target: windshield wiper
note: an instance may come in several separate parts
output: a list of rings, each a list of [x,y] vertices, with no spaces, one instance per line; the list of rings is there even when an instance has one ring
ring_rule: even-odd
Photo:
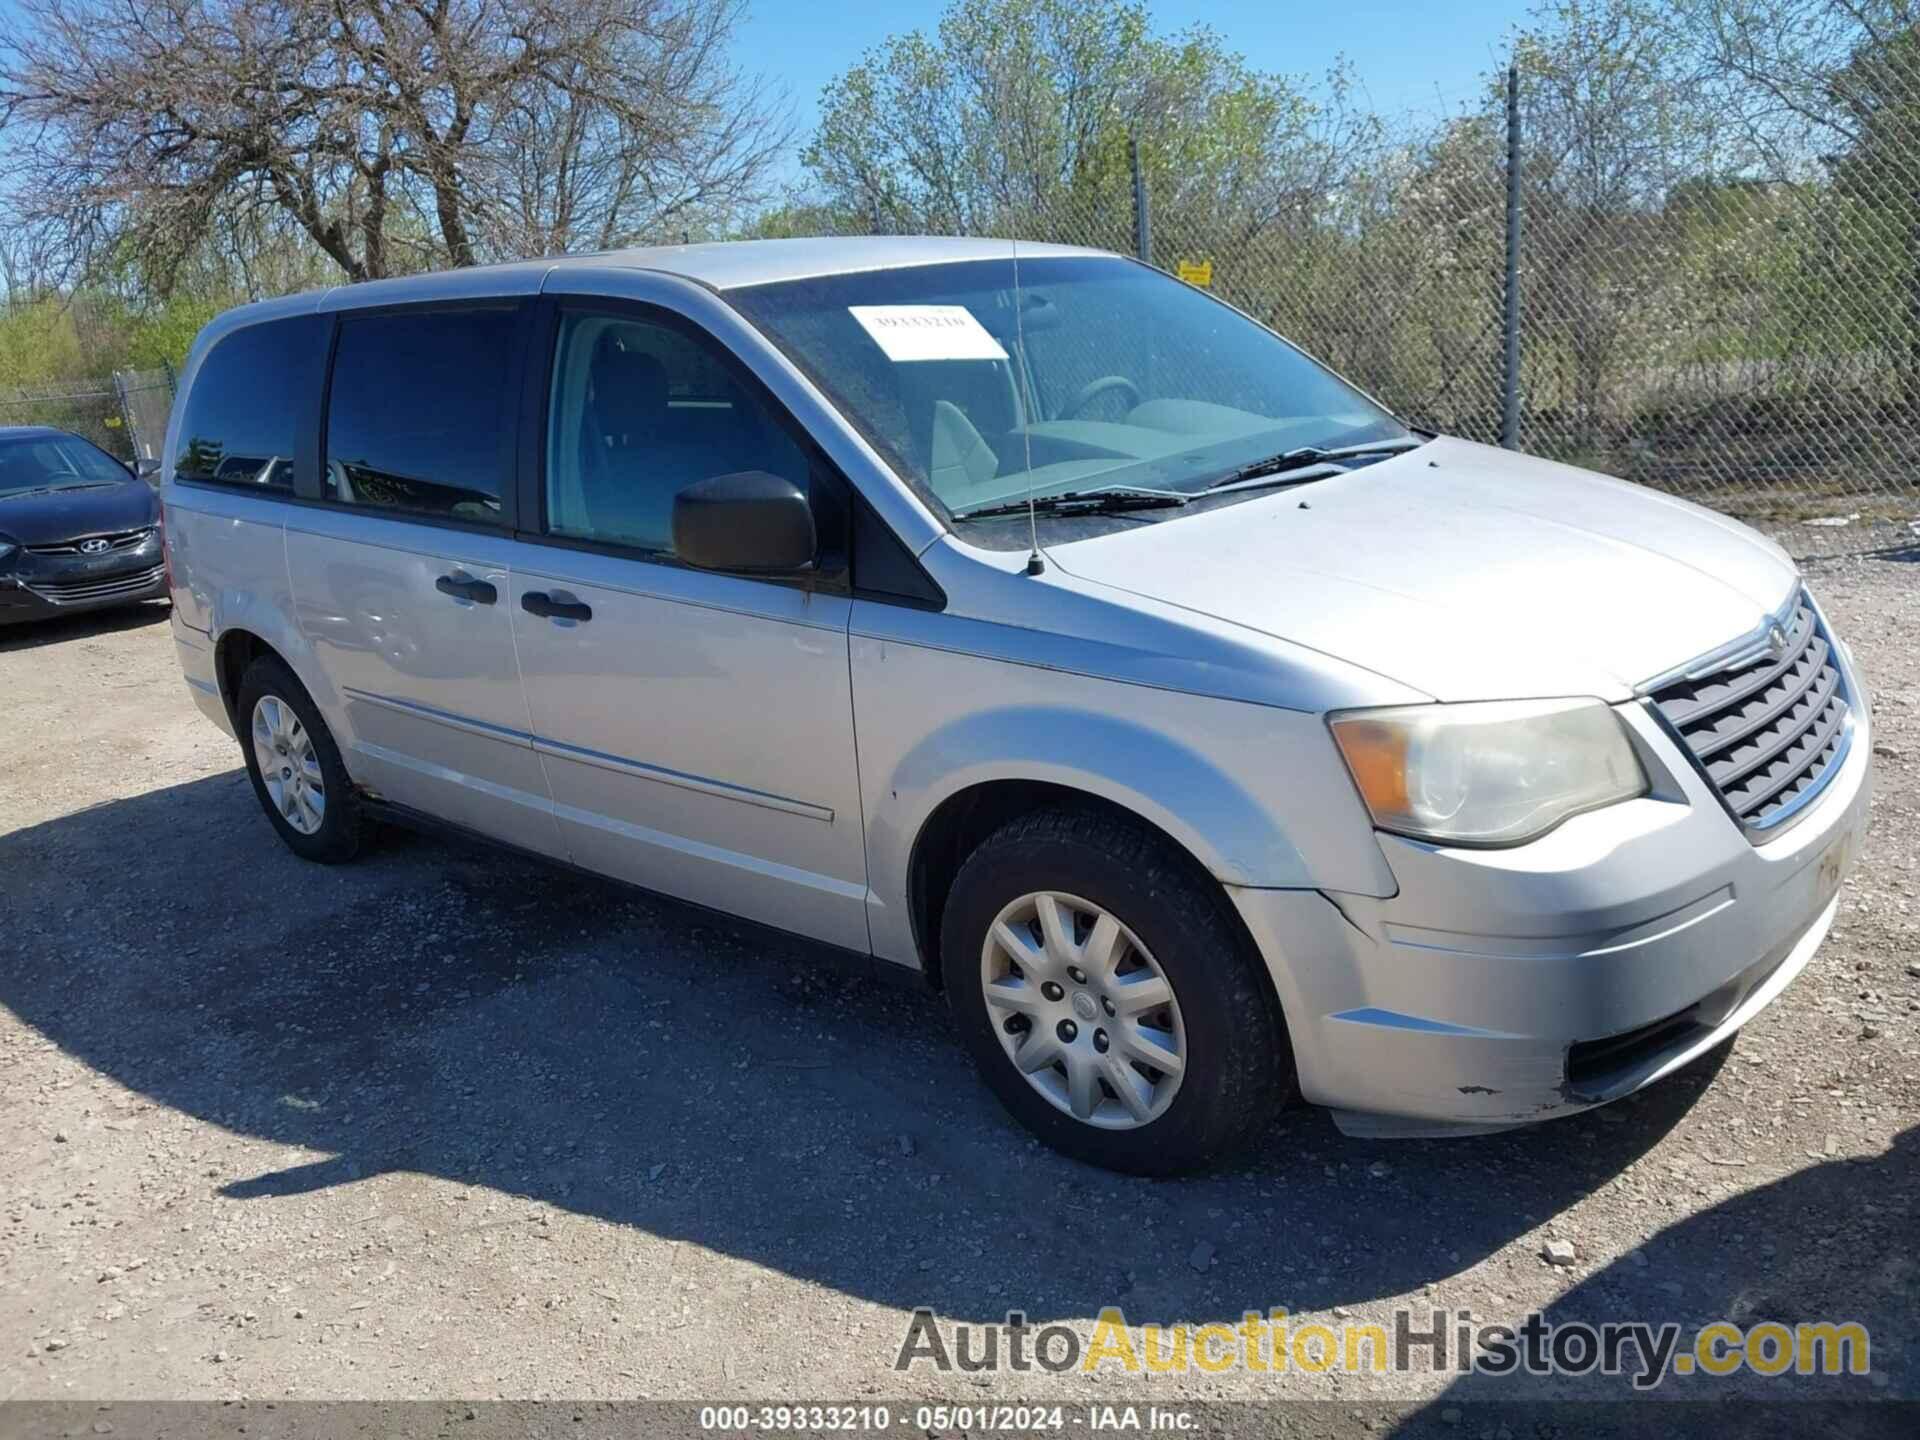
[[[1113,513],[1142,509],[1178,507],[1187,504],[1190,497],[1170,492],[1118,489],[1092,489],[1017,501],[999,502],[956,513],[956,520],[1027,514],[1030,504],[1034,512],[1046,514],[1084,514]]]
[[[51,493],[64,493],[72,491],[97,488],[110,488],[120,482],[84,481],[76,484],[40,485],[0,495],[0,500],[20,498]]]
[[[1263,458],[1229,471],[1199,493],[1203,495],[1288,478],[1298,482],[1343,472],[1348,467],[1336,462],[1402,453],[1426,442],[1415,439],[1369,442],[1341,447],[1304,446]],[[1310,467],[1325,467],[1312,476],[1296,474]]]

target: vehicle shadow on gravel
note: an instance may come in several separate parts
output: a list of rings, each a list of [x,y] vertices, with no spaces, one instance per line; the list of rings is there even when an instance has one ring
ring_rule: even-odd
[[[1602,1436],[1703,1434],[1877,1436],[1912,1435],[1913,1409],[1873,1402],[1920,1400],[1920,1370],[1908,1344],[1920,1306],[1920,1268],[1912,1249],[1920,1202],[1920,1128],[1908,1128],[1881,1155],[1821,1161],[1694,1213],[1658,1232],[1634,1253],[1585,1275],[1542,1312],[1550,1326],[1628,1321],[1681,1324],[1684,1351],[1701,1325],[1722,1319],[1739,1326],[1858,1321],[1870,1335],[1870,1375],[1761,1376],[1745,1370],[1726,1376],[1668,1374],[1643,1395],[1627,1377],[1465,1376],[1408,1421],[1399,1434],[1533,1432],[1533,1420],[1556,1421],[1562,1432]],[[1567,1400],[1762,1401],[1762,1409],[1656,1403],[1592,1412],[1543,1406],[1550,1396],[1555,1405]],[[1637,1352],[1626,1352],[1628,1365],[1638,1369]]]
[[[0,652],[26,650],[144,627],[166,621],[171,611],[166,603],[146,602],[141,604],[43,620],[0,626]]]
[[[388,832],[356,865],[308,866],[278,845],[240,770],[94,807],[0,839],[0,1002],[60,1047],[119,1084],[212,1125],[319,1152],[326,1157],[269,1173],[194,1178],[237,1204],[265,1205],[398,1170],[444,1177],[698,1245],[890,1306],[928,1305],[953,1318],[1085,1316],[1117,1303],[1138,1319],[1236,1319],[1247,1309],[1320,1310],[1402,1293],[1461,1272],[1618,1174],[1664,1135],[1700,1094],[1714,1067],[1698,1068],[1602,1112],[1478,1140],[1370,1144],[1342,1139],[1320,1111],[1289,1111],[1240,1165],[1198,1178],[1146,1183],[1062,1160],[1018,1132],[972,1074],[936,996],[846,970],[814,949],[605,883],[449,842]],[[1776,1244],[1794,1245],[1793,1217],[1780,1218]]]

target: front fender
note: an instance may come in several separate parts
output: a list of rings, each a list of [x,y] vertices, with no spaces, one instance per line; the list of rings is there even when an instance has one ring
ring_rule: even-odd
[[[969,788],[997,781],[1043,782],[1093,795],[1140,817],[1171,837],[1225,884],[1267,888],[1324,888],[1384,896],[1394,893],[1392,876],[1320,717],[1278,708],[1205,697],[856,637],[853,646],[858,744],[867,835],[871,932],[875,953],[905,963],[918,963],[910,909],[910,861],[921,831],[943,803]]]
[[[999,780],[1043,781],[1090,794],[1134,813],[1163,830],[1225,883],[1288,887],[1310,885],[1309,870],[1298,849],[1246,789],[1204,755],[1176,739],[1126,719],[1056,706],[1019,706],[968,714],[928,735],[901,758],[889,788],[916,797],[905,841],[910,844],[940,805],[965,789]]]

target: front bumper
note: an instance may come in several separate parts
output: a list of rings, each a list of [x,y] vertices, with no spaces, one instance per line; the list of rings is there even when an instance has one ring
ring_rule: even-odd
[[[1286,1014],[1304,1097],[1330,1108],[1348,1133],[1406,1136],[1504,1128],[1591,1108],[1648,1085],[1720,1043],[1784,990],[1825,937],[1868,818],[1872,748],[1866,704],[1855,684],[1854,738],[1840,769],[1796,825],[1769,843],[1752,845],[1644,705],[1623,706],[1622,715],[1670,773],[1652,796],[1573,818],[1537,842],[1507,850],[1467,850],[1380,836],[1400,889],[1391,899],[1240,888],[1232,897],[1269,963]]]
[[[18,553],[5,573],[0,575],[0,624],[39,620],[167,597],[161,537],[156,529],[139,543],[98,557]]]

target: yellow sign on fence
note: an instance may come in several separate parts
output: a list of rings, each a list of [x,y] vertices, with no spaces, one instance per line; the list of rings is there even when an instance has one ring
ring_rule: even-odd
[[[1211,260],[1196,261],[1182,260],[1178,261],[1176,273],[1179,279],[1187,283],[1203,288],[1210,287],[1213,273]]]

